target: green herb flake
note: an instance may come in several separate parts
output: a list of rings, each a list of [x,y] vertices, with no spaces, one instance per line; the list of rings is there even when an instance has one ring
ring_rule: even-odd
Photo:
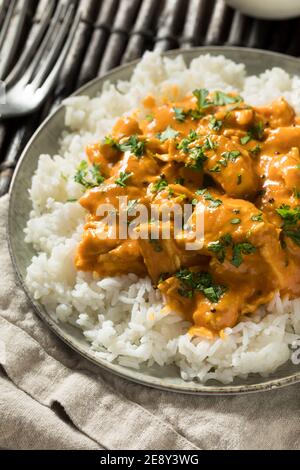
[[[211,139],[211,136],[207,136],[204,143],[204,149],[207,150],[213,150],[217,148],[218,146],[218,144]]]
[[[123,142],[120,144],[118,144],[118,149],[123,152],[129,151],[139,158],[144,155],[145,149],[145,142],[144,140],[140,140],[138,136],[136,135],[132,135],[128,140]]]
[[[238,95],[234,96],[227,94],[221,91],[214,91],[212,101],[215,106],[224,106],[230,104],[243,102],[243,98],[242,97]]]
[[[195,130],[191,130],[187,137],[183,138],[179,144],[177,146],[178,149],[184,151],[182,152],[188,153],[190,149],[189,150],[189,145],[193,142],[199,137]]]
[[[216,164],[216,165],[209,169],[209,172],[216,173],[221,172],[221,168],[220,165]]]
[[[240,142],[242,145],[246,145],[251,139],[251,137],[248,133],[247,135],[240,138]]]
[[[217,120],[213,115],[210,119],[209,124],[209,128],[213,130],[218,132],[222,128],[223,122],[222,120]]]
[[[259,155],[259,154],[261,151],[261,147],[258,143],[254,148],[250,149],[250,153],[254,155],[255,156]]]
[[[234,225],[237,225],[241,223],[241,219],[239,218],[235,218],[231,219],[230,223]]]
[[[115,181],[116,184],[124,188],[125,188],[127,184],[126,183],[128,179],[132,176],[133,176],[133,173],[125,172],[120,172],[119,178],[116,180]]]
[[[231,262],[231,264],[238,268],[241,265],[243,261],[243,255],[247,255],[252,254],[256,252],[256,249],[251,243],[247,242],[242,242],[244,243],[240,243],[233,246],[233,254]]]
[[[187,116],[183,109],[181,108],[174,107],[173,109],[175,117],[174,115],[174,117],[176,121],[181,122],[185,122]]]
[[[170,139],[174,139],[179,136],[179,132],[175,130],[170,126],[168,126],[165,131],[161,132],[162,133],[157,134],[158,139],[164,142]]]
[[[208,248],[208,250],[215,254],[218,260],[222,263],[224,262],[226,255],[226,251],[227,247],[231,245],[232,241],[232,238],[230,234],[226,234],[220,238],[220,240],[213,242],[209,243]]]
[[[157,193],[165,189],[168,185],[168,183],[164,176],[163,178],[162,175],[155,184],[154,182],[152,189],[151,190],[152,193]]]
[[[242,182],[242,176],[243,175],[239,174],[237,176],[237,185],[240,185]]]
[[[206,89],[197,89],[193,91],[193,95],[197,98],[197,105],[199,110],[205,109],[211,105],[211,103],[207,98],[209,94],[209,91]]]
[[[209,207],[211,208],[215,208],[220,206],[221,204],[222,206],[222,202],[220,199],[216,199],[212,196],[210,192],[207,191],[207,189],[200,189],[196,191],[195,194],[199,196],[204,196],[204,199],[208,201],[210,201],[210,203]]]
[[[205,154],[203,146],[198,145],[189,150],[189,157],[191,161],[187,163],[186,162],[186,167],[188,167],[197,171],[202,170],[204,162],[208,159],[206,155]]]
[[[260,214],[256,214],[251,217],[251,220],[255,222],[262,222],[263,220],[263,218],[262,213],[258,213]]]
[[[88,189],[99,186],[104,181],[104,177],[101,174],[100,170],[100,166],[94,163],[90,168],[87,161],[84,160],[78,165],[76,173],[74,177],[74,181],[79,184]]]
[[[191,299],[197,293],[201,293],[209,300],[213,303],[218,303],[220,299],[227,290],[225,286],[221,285],[215,283],[210,273],[204,272],[193,272],[188,269],[183,269],[176,274],[176,278],[180,281],[180,287],[177,292],[183,297]]]

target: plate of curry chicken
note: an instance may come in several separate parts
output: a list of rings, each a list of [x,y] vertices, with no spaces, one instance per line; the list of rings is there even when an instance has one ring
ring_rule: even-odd
[[[209,47],[165,53],[147,52],[140,61],[119,68],[83,87],[48,118],[32,138],[21,158],[10,189],[9,242],[14,265],[24,288],[39,315],[71,347],[98,365],[121,376],[143,384],[173,391],[214,394],[247,392],[270,389],[299,381],[300,313],[300,69],[298,60],[283,55],[246,49]]]

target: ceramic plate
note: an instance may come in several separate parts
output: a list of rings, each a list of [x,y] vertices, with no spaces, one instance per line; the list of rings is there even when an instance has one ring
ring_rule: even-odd
[[[8,229],[9,246],[13,263],[22,286],[33,305],[37,313],[45,322],[63,341],[80,354],[100,367],[125,378],[145,385],[176,392],[199,394],[237,394],[274,389],[300,381],[300,368],[288,362],[267,379],[256,374],[250,375],[247,380],[237,379],[231,384],[226,385],[213,381],[203,384],[195,382],[186,382],[181,379],[175,366],[145,368],[138,371],[115,364],[96,358],[89,345],[80,331],[72,326],[53,321],[45,309],[39,302],[35,301],[27,289],[25,283],[26,269],[34,253],[33,248],[24,242],[24,230],[31,208],[28,191],[31,184],[31,178],[37,167],[37,155],[42,153],[54,155],[58,150],[58,143],[59,137],[64,127],[64,107],[62,106],[47,118],[34,135],[23,152],[13,178],[10,190],[10,199]],[[241,48],[211,47],[167,52],[167,56],[173,58],[181,53],[187,63],[199,55],[207,53],[215,55],[224,54],[227,58],[246,64],[247,74],[258,74],[269,68],[276,66],[281,67],[291,74],[300,74],[300,63],[298,59],[283,55],[263,51]],[[137,62],[128,65],[119,67],[103,77],[94,80],[76,92],[75,95],[84,94],[93,97],[101,91],[104,81],[109,79],[113,83],[119,80],[128,80]]]

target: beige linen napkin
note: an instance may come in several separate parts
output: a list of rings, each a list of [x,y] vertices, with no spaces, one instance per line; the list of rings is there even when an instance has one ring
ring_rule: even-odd
[[[34,313],[23,292],[16,282],[8,251],[6,239],[6,226],[8,196],[0,199],[0,258],[1,266],[0,289],[0,448],[17,449],[159,449],[186,450],[209,449],[299,449],[300,435],[299,413],[300,405],[300,386],[293,386],[281,390],[240,397],[195,397],[162,392],[130,383],[103,371],[82,358],[57,339]]]

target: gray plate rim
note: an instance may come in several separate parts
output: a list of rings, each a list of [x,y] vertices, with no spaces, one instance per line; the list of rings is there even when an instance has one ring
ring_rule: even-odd
[[[186,382],[182,381],[182,385],[173,384],[157,377],[147,376],[137,371],[94,357],[92,353],[86,351],[75,341],[68,339],[57,323],[47,314],[43,310],[40,303],[34,300],[26,285],[18,265],[18,261],[11,242],[12,229],[11,224],[13,213],[12,197],[18,175],[22,167],[26,162],[27,153],[37,137],[47,125],[61,110],[65,106],[61,105],[52,112],[42,123],[35,132],[24,149],[17,164],[9,189],[9,204],[8,217],[6,221],[8,245],[9,251],[18,282],[24,291],[35,312],[59,338],[76,352],[97,366],[124,379],[129,380],[138,384],[166,391],[186,394],[201,395],[229,395],[246,394],[277,389],[300,382],[300,370],[285,377],[277,378],[271,378],[261,383],[256,384],[226,385],[216,383],[208,385],[197,382]],[[300,74],[300,62],[297,58],[284,54],[258,49],[223,46],[206,46],[184,49],[174,49],[161,54],[164,56],[173,58],[178,55],[188,56],[194,54],[217,53],[226,56],[226,52],[243,51],[243,53],[254,53],[259,56],[268,55],[276,59],[289,60],[299,66],[299,76]],[[91,87],[99,82],[103,85],[104,81],[109,80],[111,75],[134,67],[141,59],[137,59],[127,64],[116,67],[101,77],[97,77],[90,81],[70,95],[71,97],[83,94]]]

